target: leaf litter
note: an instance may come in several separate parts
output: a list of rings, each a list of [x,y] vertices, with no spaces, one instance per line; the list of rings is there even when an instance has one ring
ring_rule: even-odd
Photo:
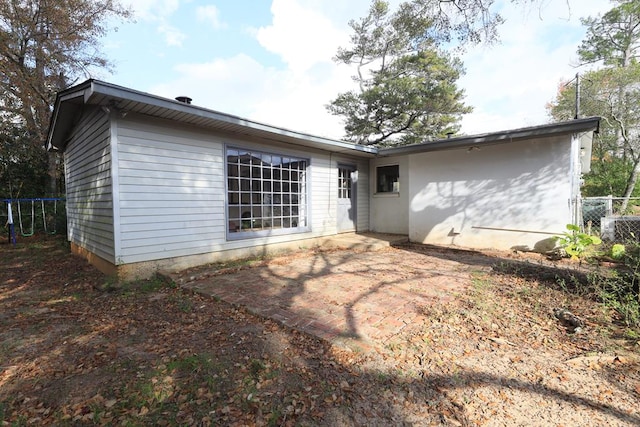
[[[610,314],[592,301],[567,294],[535,276],[480,268],[469,258],[465,264],[473,279],[471,288],[448,302],[421,307],[424,321],[411,324],[382,345],[361,351],[345,349],[224,302],[193,293],[158,278],[112,287],[99,272],[70,254],[62,239],[48,237],[37,242],[0,246],[3,262],[0,278],[0,421],[5,425],[69,425],[86,424],[109,425],[426,425],[639,425],[640,371],[637,343],[619,340]],[[554,307],[565,307],[586,325],[580,334],[571,334],[553,315]],[[439,248],[439,258],[459,259],[473,255]],[[412,247],[428,256],[433,247]],[[240,268],[233,268],[221,274],[234,274]],[[275,261],[287,265],[286,256]]]

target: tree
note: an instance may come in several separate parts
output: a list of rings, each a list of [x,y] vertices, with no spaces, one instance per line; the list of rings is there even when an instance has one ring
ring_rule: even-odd
[[[0,188],[7,192],[0,195],[9,198],[32,197],[42,197],[42,190],[45,186],[47,174],[47,160],[46,151],[41,148],[35,150],[32,143],[23,127],[8,122],[0,130]]]
[[[129,18],[130,12],[119,4],[118,0],[0,0],[0,104],[2,108],[0,119],[5,128],[19,127],[25,131],[21,144],[28,144],[30,150],[26,158],[37,157],[37,152],[43,150],[56,91],[66,88],[70,82],[81,76],[89,76],[94,68],[108,68],[110,63],[99,54],[99,40],[107,31],[112,18]],[[57,175],[59,160],[54,152],[47,157],[48,181],[48,194],[57,195]],[[3,153],[2,158],[14,158],[13,165],[21,163],[17,157],[19,153]]]
[[[640,100],[640,66],[637,61],[640,45],[640,0],[615,0],[616,5],[601,17],[590,17],[582,20],[583,24],[588,26],[586,36],[577,50],[583,64],[590,63],[601,63],[605,66],[599,70],[588,72],[583,76],[580,96],[583,115],[602,116],[601,130],[594,146],[594,166],[592,172],[586,177],[585,194],[609,189],[609,194],[623,197],[623,201],[619,209],[622,213],[626,210],[630,199],[636,190],[636,184],[640,175],[640,112],[638,107]],[[552,117],[558,120],[567,119],[568,106],[572,103],[576,88],[560,89],[556,101],[548,107]]]
[[[436,48],[431,18],[412,14],[415,4],[403,4],[396,13],[391,14],[387,1],[374,0],[367,16],[358,21],[351,21],[350,25],[354,31],[349,48],[339,50],[335,61],[356,66],[359,89],[340,94],[327,108],[333,114],[345,117],[346,138],[352,141],[365,144],[408,144],[434,137],[441,137],[458,129],[457,123],[461,115],[471,110],[462,103],[463,91],[457,88],[456,82],[462,72],[462,64]]]
[[[640,2],[634,0],[630,1],[616,0],[617,5],[601,17],[590,17],[581,19],[582,24],[587,26],[587,35],[578,49],[578,53],[583,63],[592,63],[603,61],[606,66],[627,67],[633,60],[637,59],[640,39]]]
[[[462,48],[482,42],[490,44],[498,40],[497,28],[503,21],[502,17],[493,11],[494,0],[408,0],[400,4],[395,12],[391,13],[388,1],[373,0],[368,15],[358,21],[352,20],[349,24],[353,30],[350,47],[338,49],[335,61],[356,67],[358,89],[340,94],[326,107],[333,115],[344,116],[346,139],[363,144],[407,144],[444,136],[449,133],[458,131],[461,115],[472,111],[462,102],[463,92],[457,88],[456,83],[463,71],[462,62],[443,51],[442,46]],[[542,0],[510,0],[524,6],[543,5]]]
[[[400,4],[397,14],[405,21],[415,21],[414,29],[419,31],[426,20],[430,23],[429,36],[441,43],[457,42],[459,48],[483,42],[491,44],[499,40],[498,28],[504,21],[500,15],[492,10],[495,0],[409,0]],[[511,3],[524,7],[535,6],[542,8],[545,4],[544,0],[510,0]],[[569,8],[569,0],[565,0],[568,8]]]
[[[582,77],[581,94],[581,104],[582,116],[601,116],[602,122],[593,148],[592,170],[585,178],[584,194],[588,196],[599,196],[610,194],[624,198],[620,211],[626,210],[629,199],[636,192],[636,185],[640,172],[640,65],[633,60],[628,67],[610,67],[585,73]],[[556,121],[573,119],[576,86],[561,85],[555,101],[548,106],[549,113]]]

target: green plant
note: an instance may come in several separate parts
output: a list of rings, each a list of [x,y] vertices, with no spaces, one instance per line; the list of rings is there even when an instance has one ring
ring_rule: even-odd
[[[557,236],[556,239],[557,243],[566,254],[573,259],[581,259],[591,254],[593,247],[602,243],[602,240],[598,237],[580,231],[580,227],[573,224],[566,224],[567,231],[561,236]]]
[[[262,371],[266,368],[264,364],[261,360],[256,359],[252,359],[250,365],[250,371],[252,376],[255,380],[259,379],[259,376]]]
[[[624,258],[626,253],[625,245],[621,244],[615,244],[611,247],[610,254],[613,259],[620,260]]]
[[[152,293],[167,288],[177,288],[176,284],[169,280],[159,275],[155,275],[147,279],[139,279],[117,284],[125,294],[130,293]]]
[[[598,296],[605,305],[617,312],[622,322],[629,328],[640,328],[640,299],[633,287],[633,283],[628,275],[622,275],[622,276],[611,278],[607,280],[603,280],[601,284],[597,289]]]

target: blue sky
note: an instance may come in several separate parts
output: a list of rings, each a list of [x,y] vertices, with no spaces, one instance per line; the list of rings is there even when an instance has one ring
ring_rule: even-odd
[[[331,61],[338,47],[347,45],[350,32],[347,21],[364,16],[369,6],[370,0],[332,1],[328,0],[123,0],[134,9],[135,22],[118,24],[118,31],[109,33],[104,40],[103,52],[114,64],[114,73],[102,72],[95,77],[109,82],[170,98],[181,95],[192,96],[194,104],[289,129],[334,138],[343,137],[341,118],[327,114],[325,107],[338,93],[353,88],[352,74],[354,70]],[[462,133],[473,134],[547,123],[545,104],[554,98],[559,81],[575,76],[576,49],[585,32],[579,21],[580,17],[602,13],[611,8],[610,2],[603,0],[556,0],[540,0],[543,7],[523,8],[499,0],[496,4],[507,21],[500,29],[502,44],[472,47],[462,57],[467,73],[458,83],[466,91],[466,103],[474,107],[474,112],[464,117]]]

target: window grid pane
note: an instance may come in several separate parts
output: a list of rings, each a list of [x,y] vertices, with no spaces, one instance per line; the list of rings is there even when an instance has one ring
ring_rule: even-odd
[[[306,226],[306,173],[307,161],[303,159],[285,157],[253,151],[227,148],[227,177],[228,181],[227,207],[230,232],[255,231],[275,229],[293,229]]]
[[[351,174],[351,170],[347,168],[338,168],[339,175],[338,186],[338,198],[343,199],[347,199],[351,198],[352,182]]]

